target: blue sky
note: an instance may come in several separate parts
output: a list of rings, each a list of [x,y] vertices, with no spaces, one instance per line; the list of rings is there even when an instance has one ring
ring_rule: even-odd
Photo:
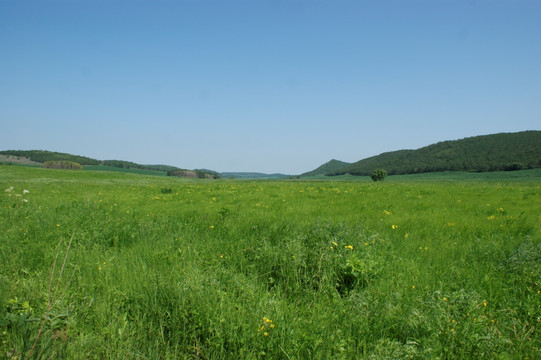
[[[541,1],[461,0],[341,1],[251,0],[242,1],[84,0],[46,1],[0,0],[0,149],[39,149],[71,153],[102,159],[118,159],[147,164],[167,164],[187,168],[205,168],[220,171],[251,171],[296,174],[311,170],[332,158],[352,162],[388,151],[417,148],[441,141],[493,133],[541,129]]]

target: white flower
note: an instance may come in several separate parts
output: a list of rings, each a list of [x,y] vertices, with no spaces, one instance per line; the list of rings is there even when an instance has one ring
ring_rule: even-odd
[[[10,192],[14,190],[14,188],[12,185],[11,187],[5,190],[5,192]]]
[[[28,201],[28,199],[23,199],[23,202],[27,203]]]
[[[24,191],[23,189],[23,194],[27,194],[31,192],[30,191],[25,189]]]

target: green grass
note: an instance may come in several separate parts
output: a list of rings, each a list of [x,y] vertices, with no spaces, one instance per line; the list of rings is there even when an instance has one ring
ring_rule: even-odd
[[[130,173],[144,175],[163,176],[167,176],[167,173],[164,171],[151,170],[131,168],[122,168],[104,165],[86,165],[83,170],[99,171],[122,172],[126,173]]]
[[[298,359],[405,358],[428,359],[498,358],[537,359],[541,346],[541,177],[531,173],[517,180],[504,173],[486,179],[437,175],[431,177],[389,177],[383,184],[366,181],[206,181],[112,172],[51,170],[0,165],[0,357],[26,358],[34,345],[31,358],[152,359],[222,359],[241,358]],[[59,284],[56,303],[50,308],[56,280]],[[56,262],[58,240],[62,240]],[[68,252],[68,240],[74,238]]]

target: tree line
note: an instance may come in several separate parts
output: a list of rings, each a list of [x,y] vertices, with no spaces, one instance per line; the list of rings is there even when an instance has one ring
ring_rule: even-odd
[[[384,153],[376,156],[361,160],[338,170],[326,173],[330,176],[346,174],[368,176],[376,168],[386,169],[389,175],[447,171],[472,171],[476,172],[499,171],[509,171],[541,167],[541,131],[526,131],[517,133],[505,133],[472,137],[459,140],[441,142],[415,150],[402,150]]]

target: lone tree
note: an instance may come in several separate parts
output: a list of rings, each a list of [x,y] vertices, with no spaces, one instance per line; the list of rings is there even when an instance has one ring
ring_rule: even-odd
[[[371,176],[371,177],[373,181],[383,181],[387,174],[386,170],[382,169],[376,169],[372,171]]]

